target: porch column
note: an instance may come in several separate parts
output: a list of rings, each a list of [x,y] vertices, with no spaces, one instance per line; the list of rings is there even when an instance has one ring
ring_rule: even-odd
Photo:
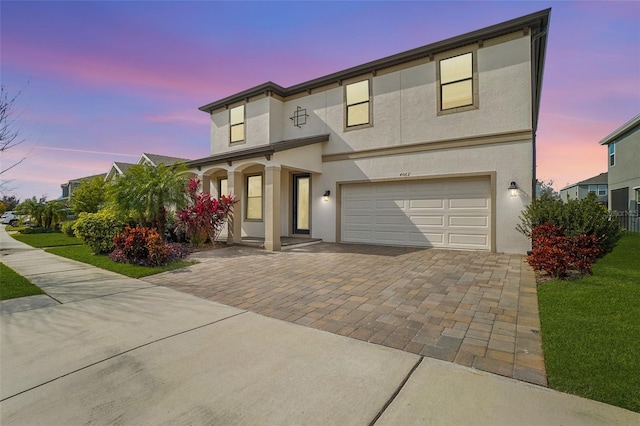
[[[210,181],[210,177],[207,175],[201,175],[197,177],[201,180],[201,189],[203,193],[209,193],[211,192]]]
[[[280,193],[281,167],[277,166],[265,166],[265,211],[264,219],[265,229],[265,241],[264,245],[266,250],[273,251],[278,251],[281,249],[280,234]]]
[[[228,172],[227,179],[227,191],[234,196],[238,203],[234,204],[233,213],[233,217],[228,219],[228,229],[227,244],[232,245],[235,243],[241,243],[242,234],[241,227],[243,206],[243,202],[241,198],[243,181],[242,183],[242,173],[237,171]]]

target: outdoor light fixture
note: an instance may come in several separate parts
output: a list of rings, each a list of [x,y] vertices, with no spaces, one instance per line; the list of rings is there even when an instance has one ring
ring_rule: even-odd
[[[514,197],[517,196],[518,192],[518,187],[515,181],[512,181],[509,186],[508,188],[510,196]]]
[[[323,199],[326,203],[329,199],[329,197],[331,193],[330,190],[326,190],[323,195]]]

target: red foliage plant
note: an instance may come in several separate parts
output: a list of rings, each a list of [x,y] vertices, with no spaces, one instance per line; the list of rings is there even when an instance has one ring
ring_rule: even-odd
[[[190,180],[186,188],[190,201],[189,206],[177,212],[176,215],[178,223],[178,228],[183,230],[192,244],[197,246],[203,244],[208,239],[212,242],[216,241],[227,219],[233,216],[233,205],[237,202],[231,195],[227,196],[223,195],[218,199],[211,196],[211,194],[202,192],[198,193],[198,189],[201,181],[193,176]]]
[[[176,245],[165,243],[155,228],[148,228],[138,226],[134,228],[127,226],[123,233],[118,234],[114,239],[114,243],[116,247],[109,257],[116,262],[134,264],[146,266],[157,266],[165,264],[174,259],[183,257],[186,253]]]
[[[595,235],[580,235],[576,237],[566,237],[561,228],[550,223],[544,223],[534,227],[531,232],[533,250],[526,260],[536,272],[544,271],[556,278],[561,278],[566,276],[570,270],[576,270],[583,274],[588,273],[598,256],[602,253],[602,249]]]

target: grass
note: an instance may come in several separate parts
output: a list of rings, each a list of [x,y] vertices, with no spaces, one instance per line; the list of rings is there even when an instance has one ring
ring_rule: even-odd
[[[640,235],[629,235],[622,238],[612,253],[599,260],[593,267],[593,275],[574,281],[548,281],[538,288],[539,307],[542,326],[542,340],[549,383],[551,388],[640,412],[640,327]]]
[[[33,295],[44,294],[44,292],[38,287],[33,284],[28,280],[4,264],[0,262],[0,275],[2,279],[0,282],[0,300],[4,300]]]
[[[178,260],[172,262],[167,265],[158,267],[148,267],[114,262],[106,255],[94,255],[89,247],[85,245],[78,245],[74,246],[68,246],[49,248],[44,251],[60,256],[78,261],[134,278],[139,278],[155,274],[185,267],[197,263],[192,261]]]
[[[81,245],[82,241],[77,238],[68,236],[64,234],[55,232],[55,233],[22,234],[18,233],[11,236],[17,240],[37,248],[77,245]]]

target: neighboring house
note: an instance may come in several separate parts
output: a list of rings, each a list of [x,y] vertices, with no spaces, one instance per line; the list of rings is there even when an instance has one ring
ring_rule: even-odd
[[[105,179],[107,181],[111,181],[119,177],[124,175],[128,169],[137,164],[118,162],[114,162],[107,173]]]
[[[98,174],[70,180],[62,185],[61,183],[62,195],[59,199],[62,200],[69,200],[72,194],[74,189],[81,185],[83,181],[90,180],[96,177],[100,177],[105,178],[107,174],[103,173],[102,174]]]
[[[574,184],[566,186],[566,187],[560,190],[560,199],[566,203],[569,199],[577,199],[579,200],[585,198],[590,193],[595,193],[599,201],[606,206],[608,203],[608,173],[605,172],[598,175]]]
[[[167,156],[147,153],[143,153],[137,163],[138,165],[147,164],[156,167],[161,164],[168,165],[179,163],[184,163],[190,161],[187,159]]]
[[[638,212],[640,203],[640,114],[639,114],[606,137],[600,141],[600,145],[607,145],[608,151],[608,172],[609,204],[610,210],[621,212]]]
[[[280,250],[280,236],[308,235],[329,242],[363,243],[524,253],[531,247],[527,238],[515,230],[519,215],[533,197],[535,178],[535,145],[550,9],[539,12],[354,67],[286,88],[269,82],[213,102],[199,108],[210,115],[211,156],[186,163],[203,182],[204,191],[235,195],[239,201],[235,210],[235,220],[229,222],[228,242],[240,242],[242,237],[264,238],[265,249]]]

